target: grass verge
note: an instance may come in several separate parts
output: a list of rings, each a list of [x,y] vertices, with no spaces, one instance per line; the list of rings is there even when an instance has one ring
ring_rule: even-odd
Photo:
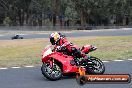
[[[41,64],[41,52],[44,47],[49,44],[50,44],[48,39],[27,39],[22,40],[0,40],[0,67],[20,66],[31,65],[36,65]],[[91,44],[96,46],[99,48],[96,51],[89,53],[93,56],[95,56],[101,59],[102,60],[110,60],[121,59],[125,59],[132,58],[132,36],[109,36],[107,37],[90,37],[72,38],[68,38],[69,40],[70,41],[77,45],[82,46],[86,44]]]

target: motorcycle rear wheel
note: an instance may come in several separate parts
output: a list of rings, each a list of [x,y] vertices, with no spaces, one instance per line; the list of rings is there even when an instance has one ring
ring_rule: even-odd
[[[62,76],[62,72],[60,67],[56,64],[53,65],[56,66],[52,68],[57,68],[56,70],[54,69],[54,70],[49,67],[51,66],[47,63],[44,63],[41,68],[42,73],[44,76],[45,77],[50,80],[52,81],[59,80]]]
[[[86,68],[86,73],[91,74],[103,74],[105,71],[105,67],[102,61],[99,59],[95,57],[92,57],[91,55],[90,60],[96,65],[88,66]]]

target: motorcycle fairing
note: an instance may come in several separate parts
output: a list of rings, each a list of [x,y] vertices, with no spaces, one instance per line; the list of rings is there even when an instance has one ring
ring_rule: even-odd
[[[53,52],[55,53],[50,54],[43,58],[42,57],[42,62],[48,62],[49,58],[53,58],[61,63],[62,63],[63,69],[63,73],[76,72],[77,72],[77,67],[76,66],[72,66],[70,63],[71,60],[73,60],[73,57],[72,56],[64,55],[63,53],[57,52]]]

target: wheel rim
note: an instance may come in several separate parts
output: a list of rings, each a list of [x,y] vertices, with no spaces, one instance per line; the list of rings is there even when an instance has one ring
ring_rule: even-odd
[[[93,60],[92,62],[96,63],[95,64],[93,67],[93,71],[99,73],[103,71],[103,67],[102,62],[101,62],[98,60]]]
[[[51,69],[51,66],[48,64],[47,63],[45,70],[46,74],[53,78],[56,78],[60,76],[61,74],[61,70],[58,65],[55,64]]]

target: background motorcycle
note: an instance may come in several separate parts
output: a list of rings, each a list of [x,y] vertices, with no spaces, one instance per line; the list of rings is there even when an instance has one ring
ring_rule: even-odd
[[[16,35],[10,38],[13,40],[14,39],[22,39],[24,38],[19,35]]]
[[[103,62],[99,59],[95,57],[89,55],[88,58],[89,59],[84,59],[77,53],[80,52],[76,50],[77,46],[74,46],[72,47],[73,53],[69,53],[65,47],[64,47],[60,50],[56,49],[56,51],[54,48],[52,49],[53,46],[48,45],[47,48],[46,46],[42,53],[42,60],[43,64],[41,68],[42,73],[47,79],[52,80],[57,80],[61,78],[63,74],[64,75],[67,75],[72,73],[76,73],[78,70],[78,66],[82,66],[86,69],[86,73],[89,74],[103,74],[105,70],[105,68]],[[97,48],[91,45],[86,45],[84,46],[80,49],[83,53],[87,54],[92,51],[96,50]]]

